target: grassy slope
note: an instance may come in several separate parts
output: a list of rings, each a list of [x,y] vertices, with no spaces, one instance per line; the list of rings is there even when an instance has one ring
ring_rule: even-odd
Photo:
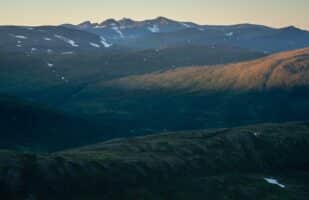
[[[296,50],[273,55],[253,61],[225,65],[216,67],[195,67],[172,70],[161,73],[156,73],[145,75],[128,77],[118,80],[112,81],[109,85],[133,89],[160,89],[175,90],[180,89],[198,91],[214,91],[237,90],[237,91],[260,90],[278,88],[291,88],[299,86],[309,86],[309,48]]]
[[[108,82],[103,81],[96,84],[91,84],[79,92],[74,98],[74,103],[68,105],[67,108],[75,109],[83,113],[87,113],[95,120],[117,125],[116,129],[123,128],[123,133],[130,135],[127,130],[133,135],[164,131],[165,130],[184,130],[219,127],[227,127],[266,122],[279,122],[309,119],[308,72],[309,48],[295,51],[285,52],[253,61],[214,67],[194,67],[184,68],[138,76],[131,76]]]
[[[105,199],[202,199],[206,197],[214,200],[219,199],[294,199],[305,200],[308,195],[309,160],[307,156],[309,152],[309,123],[291,123],[289,124],[268,124],[228,129],[191,131],[127,139],[117,139],[100,144],[47,155],[23,154],[1,151],[0,156],[0,194],[7,199],[23,199],[31,197],[39,199],[82,199],[86,200]],[[284,189],[267,183],[262,179],[265,177],[274,177],[287,187]]]

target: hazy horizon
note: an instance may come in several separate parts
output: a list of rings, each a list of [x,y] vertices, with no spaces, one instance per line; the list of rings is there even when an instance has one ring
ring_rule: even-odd
[[[51,2],[35,0],[3,0],[0,10],[0,25],[27,25],[31,26],[46,25],[57,25],[65,23],[77,24],[84,21],[100,22],[110,18],[120,19],[123,18],[131,18],[135,20],[139,20],[152,19],[161,16],[180,21],[190,21],[198,24],[213,25],[224,25],[248,23],[255,24],[260,24],[278,28],[292,25],[304,29],[309,30],[309,14],[307,11],[309,7],[309,2],[305,0],[296,0],[292,3],[287,0],[273,0],[269,1],[265,0],[253,1],[249,2],[244,0],[234,0],[233,2],[224,0],[219,0],[215,2],[208,0],[172,0],[162,3],[158,1],[150,0],[146,2],[141,0],[137,0],[125,1],[115,0],[111,2],[106,0],[75,1],[71,0],[65,1],[55,0]]]

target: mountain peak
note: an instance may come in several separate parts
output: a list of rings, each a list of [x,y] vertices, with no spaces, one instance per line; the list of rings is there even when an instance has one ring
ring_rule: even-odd
[[[87,20],[89,21],[85,21],[79,24],[78,25],[78,26],[83,27],[87,28],[85,27],[91,27],[92,25],[91,21]]]
[[[123,18],[119,20],[118,23],[123,26],[131,25],[136,23],[137,22],[129,18]]]
[[[112,18],[108,19],[100,23],[101,26],[114,26],[119,24],[118,21]]]
[[[136,22],[134,20],[130,18],[125,18],[125,17],[121,19],[117,22]]]
[[[295,26],[291,25],[292,26],[288,26],[281,29],[283,30],[292,31],[299,31],[300,29]]]
[[[173,22],[173,20],[167,18],[162,16],[160,16],[156,18],[152,21],[158,21],[158,22],[163,24],[167,24],[171,22]]]

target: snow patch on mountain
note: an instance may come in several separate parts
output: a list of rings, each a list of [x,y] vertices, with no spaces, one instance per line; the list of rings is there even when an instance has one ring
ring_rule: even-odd
[[[96,29],[102,29],[107,27],[104,25],[97,25],[93,27]]]
[[[255,137],[259,137],[262,133],[258,132],[254,132],[253,134]]]
[[[130,28],[130,26],[122,25],[119,27],[121,30],[125,29]],[[132,26],[131,25],[131,27],[132,27]]]
[[[100,48],[101,46],[98,44],[91,42],[90,41],[89,45],[96,48]]]
[[[53,52],[53,50],[51,49],[47,49],[47,53],[49,54]]]
[[[154,25],[150,27],[148,27],[148,29],[149,31],[155,33],[161,32],[160,31],[160,27],[159,29],[158,25]]]
[[[112,28],[115,32],[119,34],[121,38],[124,38],[124,34],[120,31],[119,27],[115,26],[112,27]]]
[[[285,185],[279,183],[276,179],[270,178],[264,178],[264,180],[270,184],[273,184],[278,186],[282,188],[285,188]]]
[[[22,39],[25,40],[29,38],[23,35],[19,35],[9,34],[12,36],[18,39]]]
[[[101,38],[101,42],[105,48],[108,48],[112,46],[112,44],[107,42],[107,40],[103,37],[101,35],[100,40]]]
[[[232,37],[234,34],[234,32],[231,32],[224,34],[228,37]]]
[[[191,28],[192,26],[188,24],[184,23],[180,23],[181,25],[187,28]]]
[[[63,41],[69,44],[73,47],[79,47],[78,43],[77,45],[76,42],[73,40],[60,35],[55,34],[54,37]]]
[[[68,52],[63,52],[60,54],[65,55],[71,55],[75,53],[71,51],[66,51]]]
[[[193,27],[196,29],[201,32],[204,32],[206,30],[204,28],[198,27]]]
[[[113,27],[116,27],[118,25],[115,23],[110,23],[109,25]]]

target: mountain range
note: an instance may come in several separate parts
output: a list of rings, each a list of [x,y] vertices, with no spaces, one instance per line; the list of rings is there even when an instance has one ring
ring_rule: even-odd
[[[0,26],[0,198],[7,200],[52,200],[56,199],[99,200],[156,199],[181,200],[193,199],[238,200],[248,199],[259,200],[308,200],[309,156],[309,147],[309,32],[295,27],[274,28],[261,25],[245,24],[224,26],[204,25],[159,17],[155,19],[139,21],[126,18],[119,20],[109,19],[97,24],[87,21],[77,25],[67,24],[56,26]]]
[[[125,18],[120,20],[110,19],[104,21],[100,23],[92,23],[87,21],[77,25],[69,24],[65,24],[57,26],[40,26],[36,27],[24,26],[0,26],[0,45],[1,49],[12,52],[21,52],[29,54],[57,54],[68,55],[80,52],[91,52],[110,53],[151,49],[157,50],[182,46],[192,45],[207,46],[226,46],[242,48],[266,54],[294,49],[303,48],[309,45],[309,32],[292,26],[281,28],[274,28],[261,25],[249,24],[227,25],[216,26],[214,25],[201,25],[191,22],[181,22],[161,17],[143,21],[137,21]]]
[[[120,20],[109,19],[100,23],[92,23],[88,21],[82,23],[78,25],[67,24],[63,26],[78,30],[81,30],[96,34],[106,39],[110,43],[135,48],[145,49],[150,48],[164,48],[172,46],[179,46],[191,44],[196,45],[229,45],[249,49],[266,53],[271,53],[286,50],[301,48],[308,46],[309,42],[309,32],[304,30],[299,29],[293,26],[281,28],[273,28],[265,26],[252,24],[242,24],[225,26],[207,25],[200,25],[190,22],[181,22],[162,17],[143,21],[137,21],[125,18]]]
[[[97,141],[115,137],[151,134],[158,132],[227,127],[266,122],[278,122],[308,120],[308,48],[293,50],[308,45],[309,35],[307,31],[292,27],[278,29],[260,25],[246,24],[227,26],[210,26],[172,20],[162,17],[150,20],[138,21],[127,19],[118,20],[110,19],[100,23],[85,22],[78,25],[42,26],[38,27],[20,26],[0,26],[0,96],[16,98],[10,105],[9,101],[0,102],[3,110],[1,117],[8,120],[6,129],[17,134],[21,134],[19,129],[14,129],[12,117],[7,117],[14,107],[18,107],[15,112],[21,127],[25,127],[23,118],[27,116],[61,116],[61,124],[54,138],[66,139],[66,131],[72,130],[72,121],[84,121],[85,126],[76,129],[81,130],[88,129],[92,131],[91,141]],[[40,149],[39,141],[33,136],[27,143],[23,139],[10,147]],[[68,146],[77,146],[85,138],[83,131],[78,131],[75,142]],[[27,128],[20,138],[26,138],[34,131]],[[52,151],[61,147],[45,144],[45,150]],[[46,125],[48,120],[34,120],[35,123]],[[53,133],[53,126],[46,126],[47,132]],[[4,142],[3,147],[9,147],[11,142]],[[8,141],[4,133],[2,141]],[[51,110],[55,110],[53,114],[47,114]],[[44,135],[43,141],[48,142]],[[269,51],[266,46],[273,48]]]

